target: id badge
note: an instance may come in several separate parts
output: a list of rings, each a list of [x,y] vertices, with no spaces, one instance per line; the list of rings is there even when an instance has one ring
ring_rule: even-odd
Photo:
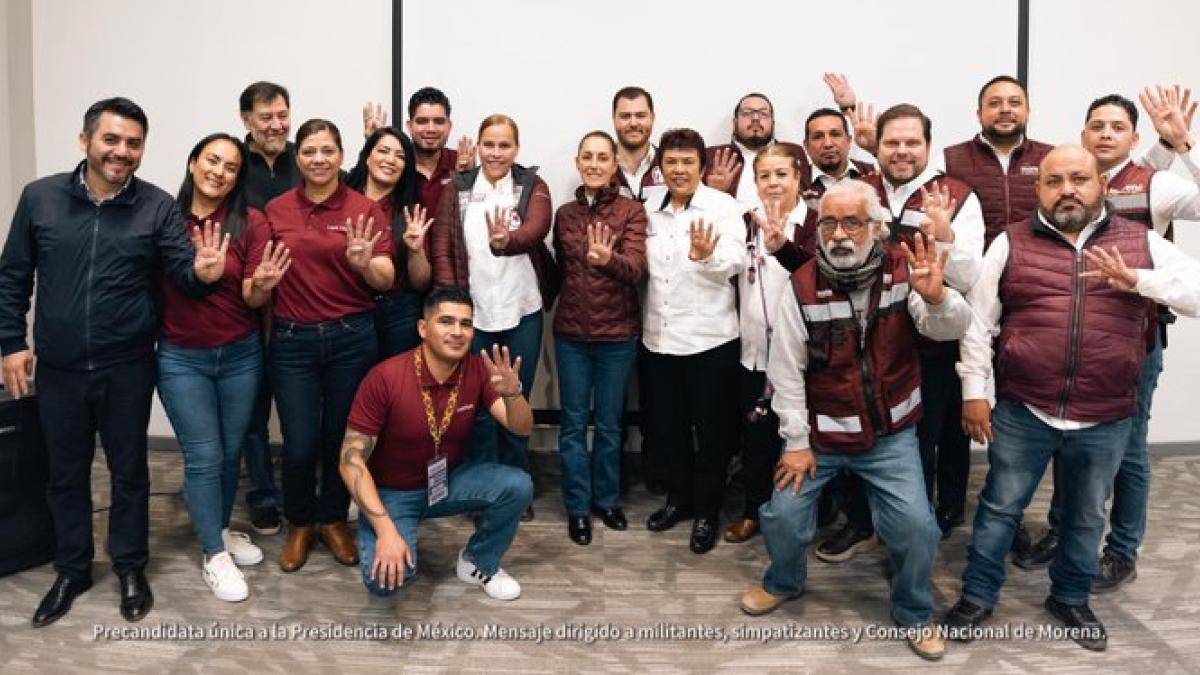
[[[433,506],[446,498],[448,494],[447,460],[444,455],[430,460],[427,464],[427,482],[428,506]]]

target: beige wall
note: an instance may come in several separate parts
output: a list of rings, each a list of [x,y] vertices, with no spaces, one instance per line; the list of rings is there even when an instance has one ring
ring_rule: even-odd
[[[30,0],[6,0],[0,4],[0,34],[3,44],[0,51],[0,147],[4,151],[0,155],[0,238],[6,236],[11,217],[23,185],[35,176],[31,44],[31,23]]]

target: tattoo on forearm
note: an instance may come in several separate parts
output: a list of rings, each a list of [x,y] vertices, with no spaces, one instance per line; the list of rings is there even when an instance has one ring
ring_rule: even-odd
[[[361,496],[361,485],[366,469],[366,462],[374,448],[375,440],[368,436],[348,429],[342,447],[341,464],[351,470],[353,477],[350,486],[350,494],[362,512],[374,517],[384,517],[388,515],[386,510],[374,511],[367,506]]]

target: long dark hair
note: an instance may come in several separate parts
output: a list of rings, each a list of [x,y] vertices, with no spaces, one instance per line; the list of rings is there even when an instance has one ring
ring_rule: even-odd
[[[215,141],[224,140],[232,143],[237,147],[241,161],[237,176],[233,187],[225,198],[226,214],[222,227],[222,231],[229,234],[232,240],[237,241],[248,227],[249,220],[247,212],[246,182],[249,160],[246,145],[240,140],[221,131],[202,138],[193,148],[189,154],[186,166],[197,160],[205,147]],[[178,205],[185,216],[190,215],[195,186],[191,171],[185,169],[185,175],[176,199]]]
[[[412,142],[406,134],[393,126],[385,126],[377,129],[366,138],[356,164],[349,173],[345,181],[348,186],[360,192],[365,192],[368,179],[367,159],[384,135],[394,136],[400,143],[405,156],[405,164],[399,180],[390,195],[392,206],[392,220],[390,224],[397,261],[401,258],[407,250],[403,245],[402,235],[406,227],[404,220],[404,210],[420,202],[416,166],[415,150]]]

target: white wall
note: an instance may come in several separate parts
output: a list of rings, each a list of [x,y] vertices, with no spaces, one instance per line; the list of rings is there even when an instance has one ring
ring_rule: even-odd
[[[84,111],[93,101],[116,95],[128,96],[144,108],[150,121],[146,153],[139,176],[174,194],[183,176],[187,154],[196,140],[216,130],[245,134],[238,115],[238,96],[245,86],[255,80],[272,80],[288,87],[292,100],[293,130],[310,117],[329,118],[341,127],[350,164],[361,146],[361,105],[366,99],[388,101],[391,94],[391,3],[387,0],[359,0],[341,5],[320,0],[165,2],[153,0],[37,0],[33,5],[34,113],[36,117],[36,172],[40,176],[73,168],[83,158],[77,143]],[[150,430],[151,435],[174,435],[156,399]]]
[[[1182,83],[1200,94],[1200,53],[1194,27],[1200,23],[1200,7],[1186,0],[1169,0],[1142,7],[1117,0],[1061,0],[1031,3],[1030,60],[1031,136],[1051,143],[1078,143],[1088,103],[1103,95],[1116,92],[1137,102],[1137,93],[1144,86],[1159,83]],[[1150,442],[1200,441],[1194,385],[1200,376],[1200,320],[1181,318],[1171,329],[1163,373],[1153,402]],[[1175,226],[1176,242],[1193,257],[1200,257],[1200,225],[1186,221]],[[1133,156],[1138,157],[1158,138],[1144,113],[1139,123],[1141,142]],[[1178,161],[1174,171],[1189,177]],[[1193,127],[1200,137],[1200,127]]]

